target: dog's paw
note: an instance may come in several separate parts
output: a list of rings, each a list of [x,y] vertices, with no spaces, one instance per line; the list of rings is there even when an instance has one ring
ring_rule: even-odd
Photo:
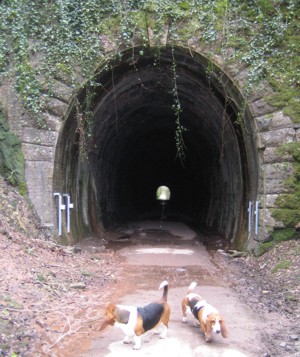
[[[187,323],[187,318],[185,317],[183,317],[182,320],[183,323]]]
[[[141,345],[139,344],[135,344],[133,347],[134,350],[140,350],[141,349]]]
[[[205,334],[205,340],[207,343],[211,342],[212,339],[211,336],[206,336]]]
[[[129,337],[127,335],[123,341],[124,344],[128,344],[132,343],[132,339]]]

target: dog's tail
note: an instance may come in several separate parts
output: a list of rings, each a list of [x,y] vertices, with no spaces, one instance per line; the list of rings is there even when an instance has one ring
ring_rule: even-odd
[[[197,285],[197,283],[196,282],[192,282],[188,288],[188,293],[190,293],[193,289],[194,291],[194,289]]]
[[[167,302],[168,294],[168,283],[166,280],[164,281],[160,284],[159,289],[165,288],[164,289],[162,297],[162,300],[166,302]]]

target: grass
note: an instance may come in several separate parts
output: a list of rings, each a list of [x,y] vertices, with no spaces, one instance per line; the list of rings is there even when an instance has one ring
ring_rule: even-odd
[[[292,264],[293,263],[289,260],[284,260],[280,262],[272,269],[272,273],[276,273],[281,270],[286,269],[288,269]]]

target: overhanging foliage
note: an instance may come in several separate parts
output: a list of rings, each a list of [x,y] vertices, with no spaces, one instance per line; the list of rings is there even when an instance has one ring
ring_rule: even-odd
[[[288,104],[287,111],[295,120],[299,120],[299,85],[300,81],[299,50],[299,9],[298,0],[254,0],[248,1],[232,0],[71,0],[3,0],[0,6],[0,71],[16,80],[16,88],[26,107],[36,118],[40,126],[43,126],[42,114],[45,102],[53,89],[52,80],[58,78],[75,87],[80,85],[83,79],[91,79],[97,67],[107,55],[107,43],[111,43],[111,54],[120,53],[123,48],[136,44],[162,46],[161,38],[167,35],[167,44],[181,43],[187,46],[190,39],[211,47],[212,54],[221,56],[229,63],[244,63],[248,68],[248,76],[244,94],[249,94],[265,81],[272,84],[275,92],[271,99],[274,104],[284,107]]]

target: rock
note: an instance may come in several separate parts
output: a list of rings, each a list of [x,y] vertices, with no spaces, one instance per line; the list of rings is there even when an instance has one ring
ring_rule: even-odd
[[[79,282],[74,283],[70,284],[70,288],[77,289],[85,289],[86,287],[85,283]]]
[[[247,254],[244,252],[239,251],[235,250],[228,250],[229,254],[233,257],[245,257]]]

